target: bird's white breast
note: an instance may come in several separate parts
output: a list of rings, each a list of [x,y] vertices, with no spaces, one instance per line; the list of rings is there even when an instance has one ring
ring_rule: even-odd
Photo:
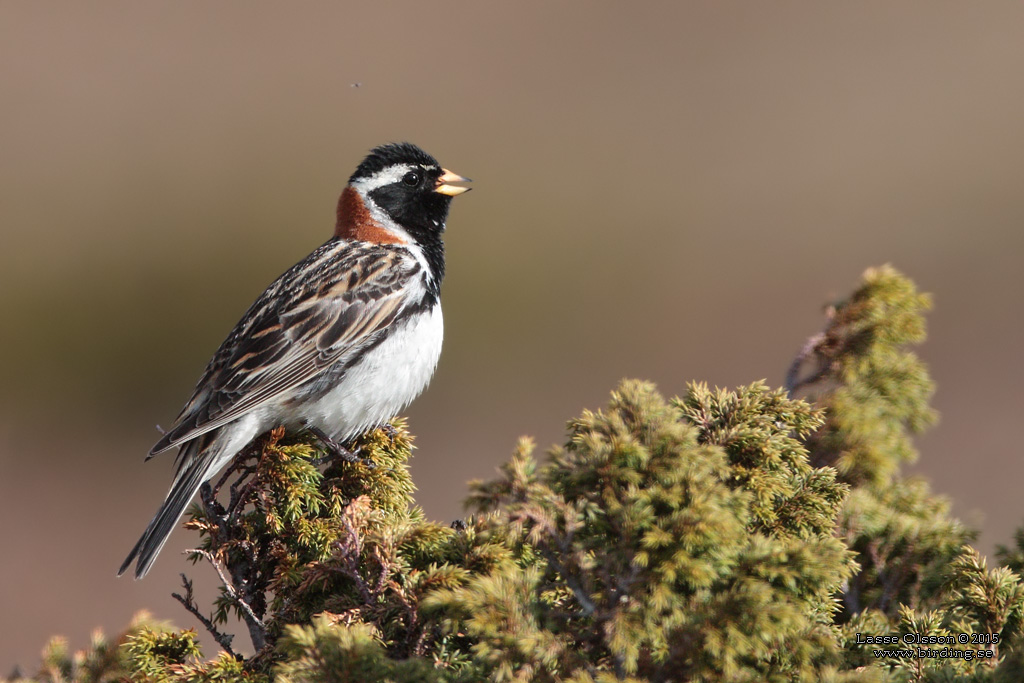
[[[440,304],[435,304],[432,309],[397,322],[385,340],[364,354],[359,361],[347,369],[340,381],[317,399],[302,408],[302,417],[338,440],[344,440],[385,422],[395,416],[424,390],[432,376],[440,356],[443,336],[443,322]]]

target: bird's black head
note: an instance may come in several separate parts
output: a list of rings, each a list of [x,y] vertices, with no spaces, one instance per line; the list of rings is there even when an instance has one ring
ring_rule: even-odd
[[[349,184],[358,191],[366,203],[379,209],[418,242],[423,243],[438,239],[444,228],[451,198],[470,189],[448,183],[469,180],[442,168],[434,158],[412,143],[396,143],[377,147],[364,159],[350,179]]]

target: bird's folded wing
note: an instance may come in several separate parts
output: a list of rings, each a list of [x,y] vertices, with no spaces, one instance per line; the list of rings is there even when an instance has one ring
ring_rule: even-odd
[[[274,282],[254,304],[218,350],[172,429],[151,449],[151,456],[225,424],[262,404],[310,380],[335,363],[352,357],[380,334],[406,307],[416,304],[423,291],[415,282],[423,273],[420,264],[404,249],[332,240]]]

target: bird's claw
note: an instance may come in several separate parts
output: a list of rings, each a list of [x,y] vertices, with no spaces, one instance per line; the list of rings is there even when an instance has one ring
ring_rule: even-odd
[[[304,428],[316,437],[324,447],[327,452],[326,456],[314,459],[312,463],[317,466],[324,464],[335,458],[340,458],[348,463],[364,465],[369,468],[376,468],[376,464],[372,459],[360,457],[361,448],[357,447],[351,450],[340,444],[319,428],[305,421]]]

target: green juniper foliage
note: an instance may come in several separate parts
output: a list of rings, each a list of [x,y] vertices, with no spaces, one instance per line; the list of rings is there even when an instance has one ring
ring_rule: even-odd
[[[212,661],[201,656],[194,630],[179,631],[141,616],[114,640],[97,635],[90,647],[73,655],[59,638],[46,647],[39,672],[18,681],[290,682],[355,681],[462,683],[474,681],[661,682],[1004,682],[1024,680],[1024,584],[1024,529],[1013,548],[1000,548],[995,569],[969,545],[975,533],[949,515],[949,502],[931,493],[926,482],[902,476],[900,467],[916,458],[911,436],[935,421],[927,371],[908,346],[923,341],[926,298],[901,274],[888,267],[870,270],[851,297],[828,308],[825,330],[807,341],[791,367],[784,391],[759,382],[730,391],[692,383],[680,397],[665,399],[649,382],[625,381],[613,392],[608,406],[569,421],[567,443],[539,461],[525,438],[493,481],[472,483],[468,519],[449,525],[430,522],[414,504],[407,465],[412,439],[399,421],[353,442],[362,463],[331,459],[316,442],[278,430],[261,438],[203,492],[186,525],[200,534],[192,558],[220,581],[220,595],[212,607],[197,606],[187,576],[176,598],[223,649]],[[240,620],[250,645],[237,644],[233,616]]]
[[[1015,532],[1013,546],[997,545],[996,551],[996,555],[1001,564],[1007,567],[1018,574],[1024,573],[1024,526]]]
[[[906,346],[923,340],[925,334],[923,313],[930,305],[930,298],[917,292],[911,282],[889,267],[869,270],[861,287],[847,300],[829,308],[827,328],[808,343],[790,375],[790,388],[808,388],[810,400],[828,416],[825,425],[806,440],[813,463],[836,467],[840,479],[853,487],[839,520],[838,532],[857,555],[860,569],[842,591],[846,616],[872,609],[881,610],[895,621],[901,604],[916,608],[933,608],[941,601],[946,569],[960,553],[961,547],[974,539],[975,533],[950,516],[948,500],[931,494],[926,481],[900,476],[899,467],[918,458],[910,436],[936,421],[935,412],[927,405],[934,388],[923,364]],[[807,379],[794,381],[798,363],[813,357],[817,369]]]
[[[495,515],[545,562],[513,583],[479,576],[465,586],[432,597],[452,607],[469,602],[463,619],[498,680],[595,680],[599,672],[648,680],[811,680],[825,674],[837,658],[830,623],[835,604],[830,598],[851,571],[849,553],[830,532],[844,488],[806,466],[806,454],[789,432],[803,433],[821,419],[812,410],[758,384],[731,394],[693,385],[685,397],[668,403],[648,383],[624,382],[606,409],[571,421],[568,446],[553,451],[550,463],[538,466],[524,442],[498,481],[473,486],[472,507]],[[781,508],[810,497],[808,514],[768,514],[764,500],[775,499]],[[765,474],[753,476],[750,469],[760,464]]]

